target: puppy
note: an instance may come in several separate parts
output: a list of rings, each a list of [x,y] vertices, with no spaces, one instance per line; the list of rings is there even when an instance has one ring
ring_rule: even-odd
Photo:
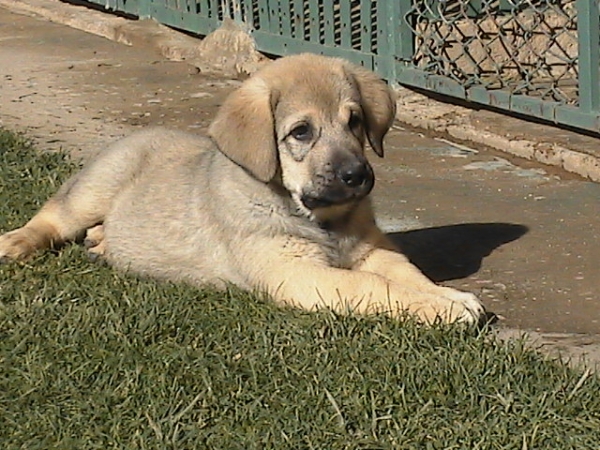
[[[226,99],[205,137],[159,128],[138,132],[110,146],[66,183],[25,226],[0,237],[0,258],[4,261],[26,258],[38,250],[76,239],[88,230],[87,243],[92,254],[104,256],[113,266],[144,275],[202,285],[224,286],[230,282],[242,288],[267,292],[277,302],[307,309],[327,307],[339,312],[386,313],[396,317],[411,313],[422,321],[477,322],[485,311],[475,295],[435,285],[402,255],[376,226],[369,195],[374,183],[374,173],[364,153],[367,142],[378,156],[383,157],[383,138],[394,120],[395,104],[392,92],[374,73],[341,60],[308,54],[280,58],[255,74]]]

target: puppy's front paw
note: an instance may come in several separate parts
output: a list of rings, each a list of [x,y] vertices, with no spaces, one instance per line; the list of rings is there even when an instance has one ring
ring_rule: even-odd
[[[484,316],[485,312],[485,308],[480,301],[474,294],[445,287],[441,287],[428,300],[426,303],[422,303],[416,311],[418,317],[428,323],[433,323],[440,320],[446,323],[465,323],[474,324],[480,322]]]
[[[24,259],[32,255],[36,250],[36,243],[37,239],[33,236],[31,231],[25,228],[20,228],[0,236],[0,263],[6,263],[11,261]]]
[[[441,292],[445,299],[448,309],[448,316],[452,318],[451,322],[476,323],[482,319],[485,313],[485,309],[482,303],[474,294],[457,290],[452,288],[443,287]]]

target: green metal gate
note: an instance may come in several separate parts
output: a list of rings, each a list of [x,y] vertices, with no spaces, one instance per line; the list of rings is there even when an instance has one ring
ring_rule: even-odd
[[[252,34],[260,51],[276,55],[311,52],[343,57],[377,71],[389,81],[582,129],[600,132],[600,47],[599,0],[201,0],[89,0],[107,8],[144,18],[151,17],[166,25],[203,35],[215,30],[225,17],[245,23]]]

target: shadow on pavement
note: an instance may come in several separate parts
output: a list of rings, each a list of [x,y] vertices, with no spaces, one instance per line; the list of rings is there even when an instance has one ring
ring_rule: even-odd
[[[388,235],[404,254],[432,280],[438,282],[467,277],[480,269],[482,260],[498,247],[519,238],[528,232],[528,228],[523,225],[504,223],[468,223],[393,233]]]

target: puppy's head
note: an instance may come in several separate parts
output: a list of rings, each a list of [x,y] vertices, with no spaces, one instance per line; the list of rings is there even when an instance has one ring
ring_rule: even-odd
[[[392,92],[382,80],[372,72],[342,60],[309,54],[284,57],[270,64],[248,80],[226,100],[208,131],[222,152],[261,181],[270,183],[279,173],[281,181],[299,206],[309,212],[354,203],[368,195],[374,184],[373,171],[363,152],[367,140],[377,155],[383,156],[383,138],[391,125],[395,114],[395,104]]]

